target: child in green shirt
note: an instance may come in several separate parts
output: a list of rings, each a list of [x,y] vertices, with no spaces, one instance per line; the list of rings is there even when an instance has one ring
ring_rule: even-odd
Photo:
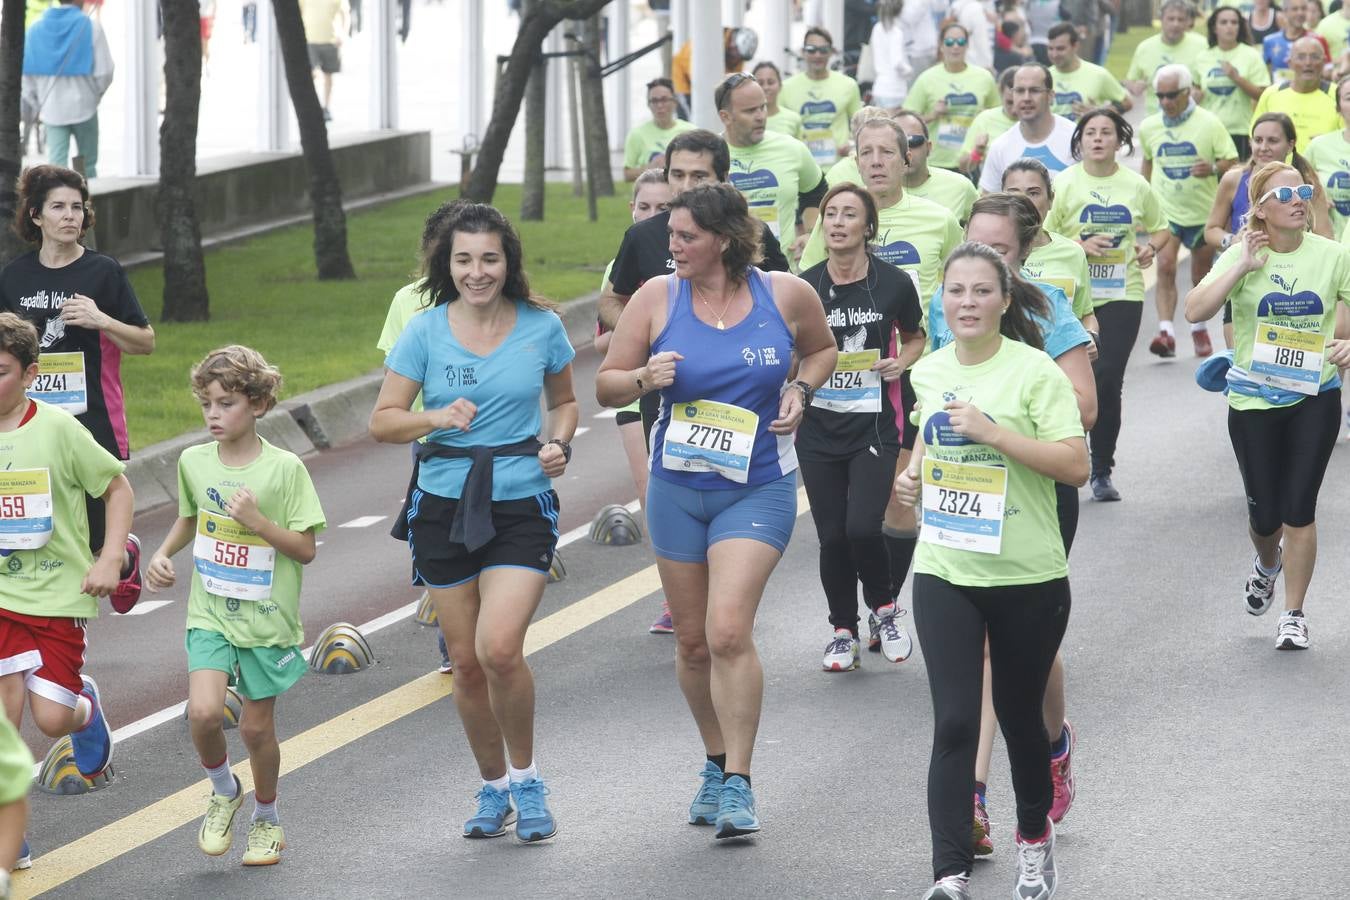
[[[145,580],[153,592],[173,585],[177,579],[171,557],[191,542],[194,566],[189,597],[186,644],[189,674],[188,718],[193,741],[214,789],[197,840],[206,854],[219,857],[231,848],[233,819],[243,800],[242,786],[230,768],[222,720],[227,685],[235,685],[244,702],[239,731],[249,752],[255,792],[255,808],[243,865],[276,864],[285,845],[275,803],[281,756],[274,726],[275,699],[299,680],[307,667],[299,646],[303,638],[298,612],[302,566],[315,559],[317,533],[326,525],[319,500],[305,466],[294,454],[271,445],[257,434],[256,422],[275,405],[282,375],[255,351],[235,344],[213,351],[191,371],[191,384],[214,442],[185,449],[178,465],[180,515],[151,561]]]

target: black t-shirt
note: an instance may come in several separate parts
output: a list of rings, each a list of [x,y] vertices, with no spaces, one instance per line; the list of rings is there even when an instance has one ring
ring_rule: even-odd
[[[840,352],[878,350],[880,359],[894,356],[898,349],[896,330],[912,334],[921,330],[921,306],[912,280],[893,265],[883,263],[870,253],[867,276],[857,282],[835,285],[824,261],[799,275],[815,289],[821,301]],[[871,448],[898,453],[899,435],[891,392],[899,383],[880,383],[880,412],[842,412],[822,407],[825,398],[819,394],[807,411],[797,433],[796,448],[800,458],[817,461],[840,460]],[[859,388],[840,372],[838,385],[833,377],[825,386]]]
[[[668,222],[670,213],[666,211],[629,227],[625,234],[612,268],[610,279],[616,294],[631,297],[646,280],[674,272],[674,263],[669,252]],[[765,271],[789,271],[788,262],[767,223],[762,223],[763,262],[758,267]]]
[[[121,265],[111,257],[86,249],[80,258],[62,268],[49,268],[39,261],[37,250],[19,257],[0,270],[0,310],[13,312],[34,324],[40,335],[40,376],[34,387],[38,396],[73,412],[81,402],[88,408],[77,416],[101,446],[122,460],[130,457],[120,370],[121,350],[99,331],[65,324],[59,315],[60,308],[76,293],[92,298],[100,311],[121,322],[142,328],[149,323]],[[56,359],[48,354],[70,354]]]

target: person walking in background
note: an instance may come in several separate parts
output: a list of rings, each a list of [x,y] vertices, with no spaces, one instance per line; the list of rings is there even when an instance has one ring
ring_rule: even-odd
[[[349,15],[347,0],[301,0],[300,7],[306,38],[311,69],[320,72],[322,76],[322,103],[325,123],[332,120],[330,109],[333,75],[341,71],[341,60],[340,51],[343,34],[347,31]]]
[[[114,66],[106,37],[100,25],[82,12],[79,0],[64,0],[50,8],[28,29],[24,47],[22,90],[24,100],[46,126],[48,158],[53,165],[68,167],[70,138],[74,136],[87,179],[97,177],[99,135],[98,126],[98,105],[113,80]]]
[[[904,104],[913,70],[905,51],[907,40],[901,21],[902,3],[898,0],[883,0],[876,5],[877,21],[873,28],[870,41],[872,49],[876,76],[872,86],[872,104],[884,108],[894,108]]]

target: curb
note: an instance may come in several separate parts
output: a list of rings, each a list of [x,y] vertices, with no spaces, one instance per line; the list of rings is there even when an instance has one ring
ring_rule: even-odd
[[[301,457],[357,440],[368,433],[368,420],[383,379],[383,370],[377,370],[350,380],[322,387],[279,403],[277,407],[259,420],[258,431],[266,440]],[[208,441],[205,433],[198,430],[146,447],[127,462],[126,474],[134,490],[136,513],[148,512],[178,502],[177,462],[182,450]],[[558,310],[571,343],[577,349],[592,342],[595,332],[596,308],[599,296],[596,292],[567,303]]]

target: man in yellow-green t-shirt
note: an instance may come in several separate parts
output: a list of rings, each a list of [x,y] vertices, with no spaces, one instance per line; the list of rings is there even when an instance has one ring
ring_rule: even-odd
[[[1051,108],[1053,113],[1075,121],[1087,110],[1108,104],[1121,113],[1127,112],[1133,105],[1125,89],[1109,71],[1093,63],[1084,61],[1079,55],[1080,44],[1078,31],[1071,23],[1063,22],[1049,28],[1047,52],[1052,64],[1051,72],[1054,85],[1054,96]]]
[[[634,180],[647,168],[664,168],[666,147],[676,135],[694,128],[694,124],[676,117],[676,96],[673,84],[668,78],[657,78],[647,84],[647,104],[652,113],[652,119],[633,128],[626,137],[624,152],[624,176],[626,180]]]
[[[1294,42],[1289,59],[1293,80],[1268,87],[1262,94],[1253,112],[1253,122],[1266,112],[1279,112],[1287,114],[1295,125],[1297,136],[1297,149],[1306,155],[1310,143],[1316,136],[1341,129],[1341,120],[1331,88],[1321,80],[1324,56],[1321,43],[1314,36],[1306,36]]]
[[[1193,69],[1197,59],[1208,47],[1206,38],[1192,30],[1195,14],[1192,6],[1185,0],[1164,0],[1160,11],[1161,33],[1146,39],[1137,46],[1123,82],[1132,94],[1145,96],[1147,114],[1158,112],[1158,103],[1151,91],[1154,74],[1164,65],[1179,63]]]
[[[862,107],[860,90],[857,82],[842,73],[829,70],[829,61],[834,51],[832,35],[823,27],[811,27],[805,34],[802,52],[807,68],[784,81],[778,99],[778,106],[797,112],[802,120],[803,137],[814,159],[822,169],[827,169],[839,159],[848,155],[850,118]]]

